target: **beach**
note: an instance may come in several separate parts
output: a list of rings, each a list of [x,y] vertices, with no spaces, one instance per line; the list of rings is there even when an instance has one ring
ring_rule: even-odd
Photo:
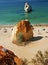
[[[41,50],[43,52],[48,49],[48,26],[46,25],[40,25],[42,26],[38,25],[33,25],[34,29],[33,32],[34,34],[32,39],[28,42],[27,43],[25,46],[19,46],[15,44],[12,43],[12,41],[11,37],[12,33],[13,25],[5,25],[3,26],[4,25],[0,26],[0,45],[1,45],[6,48],[12,51],[19,57],[23,59],[24,58],[25,58],[30,61],[34,56],[37,52],[39,50]]]

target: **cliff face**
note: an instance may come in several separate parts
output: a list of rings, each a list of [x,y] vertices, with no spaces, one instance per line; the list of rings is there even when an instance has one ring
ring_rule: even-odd
[[[1,46],[0,47],[0,65],[22,65],[23,63],[23,61],[20,61],[22,60],[18,58],[12,51],[8,50]]]
[[[23,37],[22,37],[24,42],[25,41],[26,41],[33,37],[33,27],[28,20],[22,20],[17,24],[18,25],[13,28],[13,32],[12,32],[14,37],[11,38],[15,38],[16,38],[16,40],[14,39],[13,39],[15,42],[12,43],[15,43],[16,42],[17,39],[17,36],[20,32],[21,33]],[[17,29],[14,28],[17,27]],[[21,38],[21,35],[20,36]],[[15,37],[15,36],[16,36],[16,37]]]

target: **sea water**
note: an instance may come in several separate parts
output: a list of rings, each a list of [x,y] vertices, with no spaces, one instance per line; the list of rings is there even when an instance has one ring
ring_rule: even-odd
[[[0,0],[0,25],[3,25],[10,24],[8,25],[12,24],[10,25],[15,24],[21,20],[23,20],[27,19],[33,24],[48,24],[48,1],[44,0],[45,1],[40,0],[42,1],[37,0],[39,1],[35,0]],[[32,9],[32,12],[28,13],[25,13],[24,9],[24,5],[26,1],[27,2],[31,5]]]

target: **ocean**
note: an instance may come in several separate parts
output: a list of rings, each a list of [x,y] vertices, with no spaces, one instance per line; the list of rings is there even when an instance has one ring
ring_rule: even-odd
[[[39,1],[33,0],[35,1],[31,0],[0,0],[0,25],[10,25],[15,24],[21,20],[23,20],[27,19],[33,24],[48,24],[48,1],[44,0],[45,1],[41,1],[37,0]],[[24,10],[24,6],[25,2],[28,2],[32,7],[32,9],[33,11],[29,13],[25,13]]]

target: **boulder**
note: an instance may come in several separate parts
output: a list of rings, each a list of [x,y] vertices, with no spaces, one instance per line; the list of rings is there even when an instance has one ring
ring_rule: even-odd
[[[16,43],[17,39],[19,43],[19,40],[21,42],[22,41],[26,41],[33,37],[33,27],[28,20],[22,20],[13,28],[12,35],[12,42],[15,43]]]
[[[11,51],[7,49],[3,48],[5,47],[0,46],[0,65],[23,65],[23,61],[18,57]]]
[[[30,4],[26,2],[24,8],[25,12],[31,12],[32,11],[32,7],[29,5]]]

